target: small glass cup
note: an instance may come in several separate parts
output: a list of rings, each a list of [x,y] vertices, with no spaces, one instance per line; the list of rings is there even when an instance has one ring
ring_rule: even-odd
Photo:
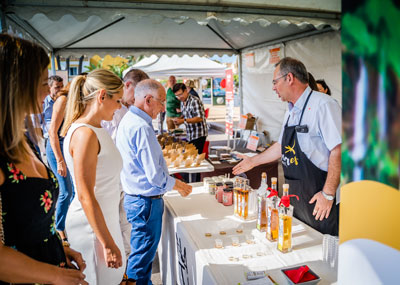
[[[235,236],[234,236],[230,239],[232,239],[232,245],[235,246],[240,246],[239,237]]]
[[[254,238],[255,237],[251,234],[246,234],[246,242],[249,244],[253,244],[255,243]]]
[[[215,239],[215,247],[218,248],[223,248],[223,241],[220,239]]]

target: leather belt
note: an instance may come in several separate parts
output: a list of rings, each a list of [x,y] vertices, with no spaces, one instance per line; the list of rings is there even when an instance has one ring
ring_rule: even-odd
[[[156,199],[160,199],[165,195],[163,194],[152,196],[146,196],[134,194],[130,195],[133,196],[139,197],[143,198]]]

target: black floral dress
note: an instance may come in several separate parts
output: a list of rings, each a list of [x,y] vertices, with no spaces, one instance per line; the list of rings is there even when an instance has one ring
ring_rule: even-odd
[[[57,178],[47,166],[48,179],[44,178],[27,177],[12,163],[7,161],[4,157],[0,157],[0,167],[5,177],[5,181],[0,187],[1,200],[2,230],[2,241],[5,245],[23,253],[36,260],[62,267],[66,267],[66,259],[61,240],[55,228],[55,207],[59,192]],[[0,284],[8,284],[1,281]]]

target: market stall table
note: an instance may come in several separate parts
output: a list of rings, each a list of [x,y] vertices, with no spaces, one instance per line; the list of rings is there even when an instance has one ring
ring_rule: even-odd
[[[257,189],[261,183],[261,173],[266,171],[267,175],[268,183],[270,186],[270,177],[278,177],[278,160],[270,163],[264,164],[257,166],[250,170],[245,173],[247,177],[250,181],[250,185],[253,189]],[[205,177],[220,176],[218,175],[230,174],[230,177],[233,177],[232,170],[234,166],[238,164],[238,162],[234,163],[229,163],[225,161],[219,161],[216,163],[212,161],[211,162],[214,168],[214,172],[201,173],[201,182]]]
[[[295,219],[293,223],[293,251],[289,253],[282,253],[276,249],[277,243],[268,241],[265,237],[265,233],[258,232],[254,221],[242,221],[233,216],[233,206],[224,206],[216,201],[213,195],[207,193],[201,183],[194,183],[193,193],[186,198],[182,198],[176,191],[169,192],[164,196],[165,206],[162,235],[158,250],[163,284],[238,284],[246,281],[245,273],[249,271],[264,270],[279,284],[288,284],[280,269],[306,264],[323,280],[318,284],[328,284],[335,283],[337,279],[337,272],[322,261],[322,234]],[[224,245],[223,249],[215,249],[215,239],[221,239]],[[239,237],[240,247],[232,246],[232,237]],[[253,239],[254,243],[249,244],[245,241]],[[243,233],[238,233],[237,229],[242,229]],[[205,233],[211,233],[211,237],[207,237]],[[220,235],[220,231],[225,231],[224,235]]]
[[[171,167],[173,166],[168,167],[169,174],[171,175],[177,173],[205,173],[212,172],[214,171],[214,167],[209,161],[205,160],[203,160],[199,166],[195,167],[196,166],[186,167]],[[189,182],[192,182],[192,176],[190,175],[187,177],[189,178]]]

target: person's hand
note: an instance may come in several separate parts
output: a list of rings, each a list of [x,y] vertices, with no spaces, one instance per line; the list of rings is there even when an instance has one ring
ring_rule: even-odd
[[[173,120],[176,125],[180,125],[180,124],[184,123],[184,119],[182,118],[177,118],[173,119]]]
[[[77,285],[89,285],[89,283],[84,280],[86,276],[80,271],[78,270],[73,269],[69,269],[57,267],[55,276],[54,280],[55,281],[50,284],[61,285],[72,285],[70,284]]]
[[[242,154],[240,158],[244,158],[241,162],[234,167],[232,171],[233,174],[236,175],[246,172],[254,167],[252,160],[252,158],[250,157],[245,156],[245,158]],[[238,156],[240,155],[238,154],[237,154]]]
[[[189,195],[192,191],[192,186],[185,183],[179,180],[176,180],[176,183],[174,188],[179,192],[182,197],[185,197]]]
[[[328,218],[333,204],[334,200],[328,200],[322,195],[322,191],[316,193],[309,202],[309,204],[316,202],[313,212],[313,216],[315,216],[315,220],[320,220],[321,222],[324,218]]]
[[[181,113],[181,109],[180,108],[176,108],[176,112],[179,113]]]
[[[65,177],[67,176],[67,167],[64,160],[63,160],[59,162],[57,162],[57,173],[62,176]]]
[[[104,257],[108,268],[118,268],[122,266],[122,258],[121,253],[119,249],[113,241],[113,244],[109,246],[104,246],[103,249]]]
[[[73,261],[75,262],[78,267],[79,271],[83,272],[86,267],[85,261],[83,260],[82,255],[78,252],[68,247],[64,247],[64,251],[66,256],[67,261],[67,265],[71,268],[75,268],[74,264],[70,263]]]

